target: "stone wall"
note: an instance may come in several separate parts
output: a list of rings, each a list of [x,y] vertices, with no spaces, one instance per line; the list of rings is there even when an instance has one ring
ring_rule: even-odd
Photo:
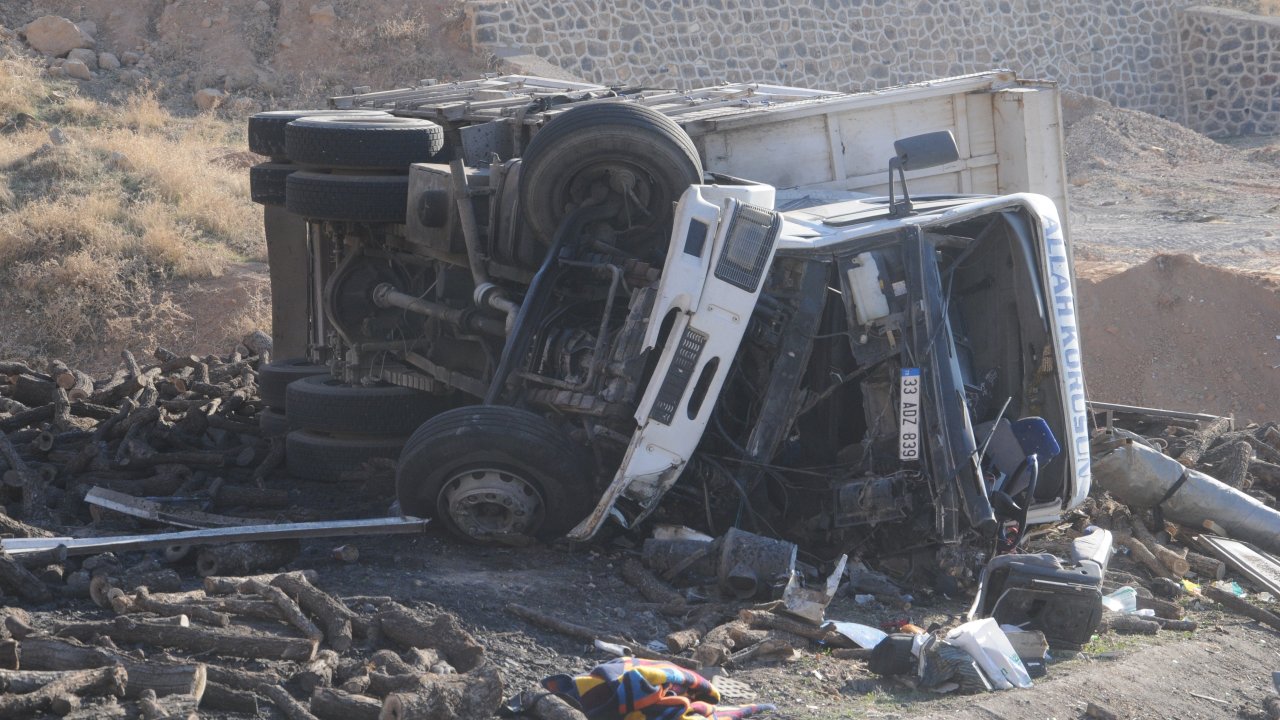
[[[1002,67],[1013,69],[1025,77],[1047,78],[1118,104],[1177,119],[1182,112],[1177,10],[1192,3],[1181,0],[669,0],[471,0],[474,39],[479,45],[524,47],[570,71],[597,82],[619,81],[669,87],[715,82],[752,80],[843,90],[867,89]]]
[[[1186,123],[1206,135],[1218,136],[1280,133],[1280,17],[1262,17],[1226,9],[1198,7],[1183,12],[1180,24],[1180,37],[1186,98]]]

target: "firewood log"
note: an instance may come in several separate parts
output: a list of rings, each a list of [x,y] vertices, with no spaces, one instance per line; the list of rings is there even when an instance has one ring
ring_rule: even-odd
[[[378,622],[382,631],[388,638],[407,647],[436,648],[444,654],[450,664],[463,673],[475,667],[483,660],[484,650],[471,634],[462,628],[457,618],[449,613],[444,613],[429,621],[404,607],[384,610],[378,614]]]
[[[350,648],[352,641],[352,633],[351,620],[356,617],[355,613],[331,596],[317,588],[300,575],[284,574],[271,579],[270,584],[279,588],[295,600],[305,610],[317,618],[324,631],[324,636],[328,644],[339,653],[345,652]]]
[[[318,720],[307,708],[294,698],[281,685],[263,685],[258,691],[267,695],[279,710],[290,720]]]
[[[493,664],[486,663],[468,673],[450,676],[433,676],[415,693],[393,693],[384,700],[379,720],[444,720],[448,718],[470,718],[487,717],[493,714],[502,700],[504,687],[500,673]]]
[[[207,685],[199,706],[211,710],[216,710],[239,713],[255,716],[259,713],[258,696],[254,693],[249,691],[235,689],[222,684],[210,681]]]
[[[109,667],[65,672],[39,689],[29,693],[0,695],[0,717],[8,719],[49,712],[64,716],[79,706],[81,697],[95,695],[111,695],[118,697],[124,696],[127,674],[122,666]]]
[[[321,687],[315,689],[310,700],[310,712],[321,720],[378,720],[382,704],[373,698],[344,692],[333,688]]]
[[[279,588],[259,581],[250,579],[243,582],[239,589],[243,593],[252,592],[270,601],[278,607],[287,622],[299,630],[307,638],[317,643],[323,640],[323,634],[320,630],[303,612],[299,605]]]
[[[179,649],[191,653],[211,653],[241,658],[310,661],[314,656],[317,648],[314,640],[284,637],[252,631],[233,632],[229,630],[166,625],[158,622],[139,622],[127,616],[120,616],[109,622],[91,622],[67,624],[57,634],[64,637],[87,638],[104,634],[118,643],[142,643]]]
[[[242,575],[277,569],[296,558],[301,546],[296,540],[281,540],[268,542],[246,542],[204,547],[197,556],[197,572],[203,577],[212,576]]]

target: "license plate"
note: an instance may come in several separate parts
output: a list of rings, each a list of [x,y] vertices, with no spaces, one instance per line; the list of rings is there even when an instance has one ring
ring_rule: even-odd
[[[918,460],[920,451],[920,385],[921,377],[919,368],[902,368],[900,372],[899,417],[899,459],[905,461]]]

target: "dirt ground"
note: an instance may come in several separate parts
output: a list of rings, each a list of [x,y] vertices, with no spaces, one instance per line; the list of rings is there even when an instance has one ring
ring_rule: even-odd
[[[1072,237],[1076,254],[1088,384],[1093,399],[1223,413],[1260,421],[1280,417],[1280,246],[1280,141],[1270,137],[1222,145],[1169,122],[1077,97],[1067,102]],[[1273,692],[1269,673],[1280,665],[1280,633],[1192,604],[1190,615],[1202,624],[1196,633],[1164,633],[1156,639],[1102,635],[1077,658],[1058,658],[1032,690],[973,696],[935,696],[873,677],[864,663],[806,650],[790,661],[754,663],[729,673],[754,689],[758,701],[778,704],[777,718],[1077,718],[1094,701],[1127,718],[1253,718],[1262,699]],[[116,11],[124,4],[37,0],[0,1],[0,22],[16,28],[38,10],[96,22],[103,49],[149,53],[156,59],[150,80],[173,106],[189,102],[191,91],[213,83],[265,104],[281,96],[321,98],[331,90],[473,68],[452,34],[448,2],[423,2],[418,14],[402,3],[336,0],[337,24],[313,20],[310,1],[270,0],[264,13],[248,0],[222,2],[139,0],[132,13]],[[589,547],[476,548],[433,534],[357,541],[362,559],[348,566],[328,557],[333,543],[309,541],[293,566],[319,570],[319,586],[339,596],[387,595],[411,605],[433,604],[457,613],[502,668],[510,692],[533,687],[546,674],[584,672],[608,656],[590,646],[529,625],[504,609],[516,601],[568,620],[647,642],[680,627],[622,581],[619,568],[635,547],[611,542]],[[318,517],[365,517],[386,514],[392,498],[385,484],[375,489],[308,485],[279,475],[268,485],[290,489],[299,507]],[[870,624],[906,619],[921,625],[957,622],[968,602],[920,593],[908,612],[838,597],[827,617]],[[222,277],[181,291],[205,294],[195,328],[260,293],[266,270],[244,262]],[[448,52],[431,67],[402,64],[396,43],[411,44],[439,38]],[[82,603],[65,607],[65,615],[88,618],[107,615]],[[304,70],[316,70],[312,85],[290,84]],[[342,64],[360,56],[359,67]],[[196,585],[193,569],[182,571]]]
[[[1080,718],[1091,701],[1127,718],[1202,718],[1253,717],[1263,698],[1274,691],[1269,673],[1280,664],[1280,633],[1190,602],[1187,615],[1201,623],[1196,633],[1165,632],[1156,637],[1102,635],[1075,657],[1057,657],[1031,690],[975,695],[940,695],[912,690],[871,674],[862,661],[837,659],[827,652],[803,650],[790,660],[750,663],[727,674],[753,688],[755,701],[777,704],[776,718],[981,718],[985,719]],[[549,674],[585,672],[610,656],[586,644],[533,626],[505,611],[508,603],[521,603],[568,621],[649,643],[681,627],[644,600],[620,578],[619,567],[635,551],[618,542],[586,547],[481,548],[459,544],[436,531],[424,536],[359,541],[360,561],[352,566],[328,558],[329,543],[311,541],[293,566],[317,569],[321,587],[337,595],[389,595],[409,605],[433,605],[456,612],[502,670],[510,692],[534,687]],[[873,625],[905,619],[925,627],[931,623],[954,624],[967,609],[968,599],[949,599],[923,591],[906,612],[875,603],[861,605],[842,593],[828,609],[827,618]],[[390,500],[363,491],[353,495],[370,499],[359,507],[350,507],[350,495],[317,485],[299,487],[291,480],[294,491],[316,503],[331,503],[335,512],[353,516],[375,513]],[[1134,570],[1126,557],[1116,556],[1113,569]]]

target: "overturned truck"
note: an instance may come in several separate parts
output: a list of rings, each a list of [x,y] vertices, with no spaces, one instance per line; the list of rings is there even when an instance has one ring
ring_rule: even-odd
[[[399,506],[474,542],[509,542],[524,537],[589,539],[610,525],[632,529],[655,515],[718,532],[735,525],[797,541],[819,556],[943,547],[949,564],[964,565],[961,540],[980,539],[1016,546],[1028,525],[1056,519],[1089,491],[1089,456],[1066,215],[1056,88],[1000,71],[865,93],[837,93],[746,83],[676,93],[507,76],[334,98],[330,110],[264,113],[250,120],[250,148],[272,159],[252,171],[254,198],[266,206],[278,362],[264,370],[265,423],[287,436],[289,470],[298,476],[333,480],[374,456],[395,460]]]

